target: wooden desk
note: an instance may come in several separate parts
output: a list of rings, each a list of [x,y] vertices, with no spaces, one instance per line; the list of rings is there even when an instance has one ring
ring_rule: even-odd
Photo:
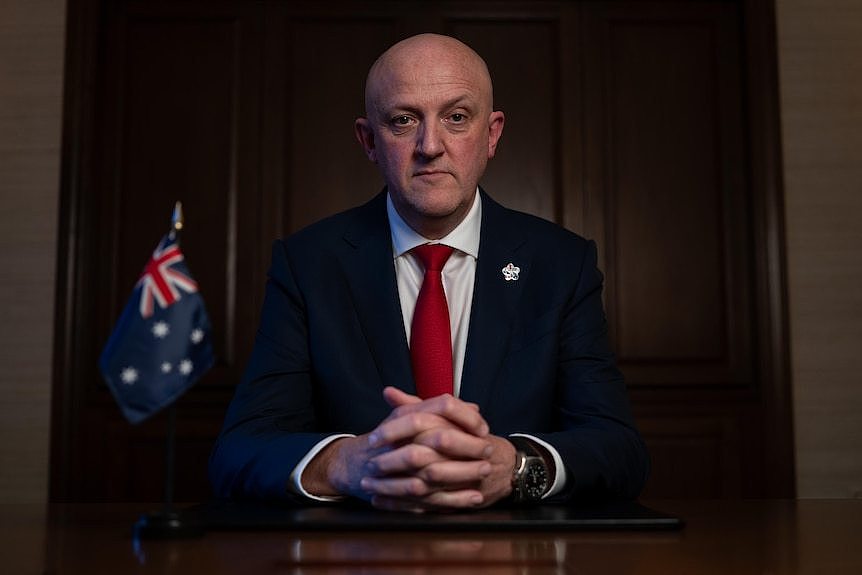
[[[4,573],[95,574],[107,573],[260,574],[374,573],[387,574],[592,574],[657,574],[686,573],[731,575],[817,573],[862,573],[862,500],[817,500],[795,501],[758,500],[754,501],[654,501],[648,505],[684,517],[688,524],[681,532],[587,532],[546,534],[402,533],[213,532],[197,540],[133,542],[130,534],[132,521],[146,506],[114,505],[57,505],[50,510],[51,520],[45,521],[44,510],[36,506],[0,506],[0,556]]]

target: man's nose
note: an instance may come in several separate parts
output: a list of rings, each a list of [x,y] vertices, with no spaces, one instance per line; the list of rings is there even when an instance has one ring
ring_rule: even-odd
[[[433,121],[422,123],[417,133],[417,139],[416,150],[419,155],[427,157],[436,157],[442,154],[444,150],[443,141],[443,127],[439,122]]]

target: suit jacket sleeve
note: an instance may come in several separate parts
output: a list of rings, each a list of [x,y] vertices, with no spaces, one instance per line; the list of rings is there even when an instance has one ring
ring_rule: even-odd
[[[229,497],[290,498],[287,488],[291,471],[308,451],[328,434],[318,432],[313,400],[305,305],[294,278],[284,244],[278,240],[274,245],[273,254],[260,325],[250,361],[228,410],[224,424],[210,460],[209,474],[216,496]]]
[[[567,467],[567,486],[555,499],[596,496],[634,498],[640,493],[648,475],[649,459],[645,445],[634,423],[626,393],[625,384],[609,345],[606,321],[601,297],[603,278],[597,266],[597,256],[595,243],[590,241],[584,250],[579,277],[572,295],[562,306],[558,337],[556,428],[548,433],[531,433],[555,446]]]

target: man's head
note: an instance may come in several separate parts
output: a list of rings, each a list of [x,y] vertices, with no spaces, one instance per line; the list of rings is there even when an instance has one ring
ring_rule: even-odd
[[[370,160],[379,166],[399,215],[416,231],[431,239],[442,237],[459,224],[471,206],[477,186],[488,160],[493,157],[504,125],[504,114],[492,109],[492,84],[485,62],[470,48],[454,38],[431,34],[423,34],[405,39],[388,49],[371,67],[366,83],[366,117],[357,119],[354,131]]]

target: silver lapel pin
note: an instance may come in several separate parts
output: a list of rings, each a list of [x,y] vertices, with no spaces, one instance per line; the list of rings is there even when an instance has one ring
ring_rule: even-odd
[[[503,276],[506,281],[517,281],[519,278],[520,268],[516,266],[510,262],[502,269]]]

